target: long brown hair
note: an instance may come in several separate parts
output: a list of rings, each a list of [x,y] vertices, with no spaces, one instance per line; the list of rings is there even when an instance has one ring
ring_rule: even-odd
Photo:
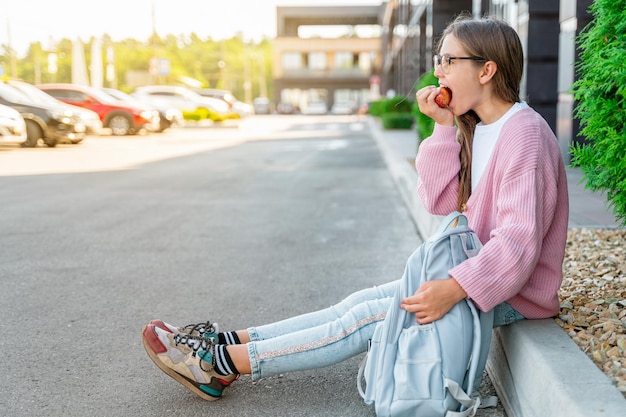
[[[458,41],[468,55],[482,57],[486,61],[475,61],[475,65],[482,65],[487,61],[496,62],[497,70],[492,80],[494,86],[493,91],[499,98],[512,103],[519,102],[520,86],[523,70],[523,50],[520,39],[514,29],[506,23],[497,19],[489,18],[474,20],[469,16],[464,14],[457,17],[444,31],[440,40],[438,51],[443,40],[448,35],[453,35]],[[466,113],[455,118],[458,128],[457,139],[461,145],[458,199],[458,209],[463,212],[471,193],[471,171],[472,147],[475,127],[481,120],[474,111],[470,110]]]

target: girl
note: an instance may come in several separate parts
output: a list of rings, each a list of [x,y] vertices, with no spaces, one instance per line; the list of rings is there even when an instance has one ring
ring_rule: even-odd
[[[416,98],[421,111],[436,121],[433,134],[420,145],[416,166],[419,176],[418,193],[430,213],[444,215],[458,209],[465,214],[484,245],[479,254],[449,271],[450,278],[428,282],[398,307],[415,314],[418,323],[427,324],[440,318],[466,296],[494,320],[494,327],[525,319],[549,318],[557,314],[559,307],[557,292],[560,286],[568,219],[568,198],[565,172],[556,138],[542,117],[518,98],[523,68],[523,49],[516,32],[505,23],[491,19],[475,20],[460,16],[444,32],[434,62],[434,75],[453,93],[448,107],[442,108],[434,102],[440,88],[429,86],[417,91]],[[366,351],[376,323],[385,317],[398,282],[358,291],[330,308],[267,325],[221,334],[215,324],[207,323],[178,328],[156,319],[143,328],[142,337],[147,353],[158,367],[204,400],[219,399],[224,389],[241,374],[250,374],[256,379],[286,372],[329,366]]]

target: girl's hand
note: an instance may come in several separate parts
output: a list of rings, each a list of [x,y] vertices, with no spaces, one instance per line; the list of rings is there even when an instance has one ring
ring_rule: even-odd
[[[427,324],[442,318],[455,305],[468,295],[454,278],[450,279],[427,281],[416,291],[414,295],[406,298],[401,301],[400,308],[415,314],[417,322],[421,324]]]
[[[442,108],[437,105],[435,101],[435,98],[439,92],[439,88],[435,86],[426,86],[416,92],[416,99],[420,112],[434,120],[437,124],[448,126],[454,126],[454,115],[450,109],[451,108]]]

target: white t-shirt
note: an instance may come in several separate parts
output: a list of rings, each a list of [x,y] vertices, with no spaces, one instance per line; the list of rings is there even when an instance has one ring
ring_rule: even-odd
[[[517,102],[499,119],[493,123],[485,125],[481,122],[476,125],[473,142],[472,151],[472,165],[471,169],[472,191],[475,189],[487,166],[501,132],[502,127],[509,118],[518,111],[529,106],[524,102]]]

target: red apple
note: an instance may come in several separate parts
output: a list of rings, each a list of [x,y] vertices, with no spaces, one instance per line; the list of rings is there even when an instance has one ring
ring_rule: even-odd
[[[449,88],[444,86],[445,87],[440,87],[439,94],[435,97],[435,101],[438,106],[442,108],[444,108],[448,106],[450,102],[452,96],[452,92]]]

